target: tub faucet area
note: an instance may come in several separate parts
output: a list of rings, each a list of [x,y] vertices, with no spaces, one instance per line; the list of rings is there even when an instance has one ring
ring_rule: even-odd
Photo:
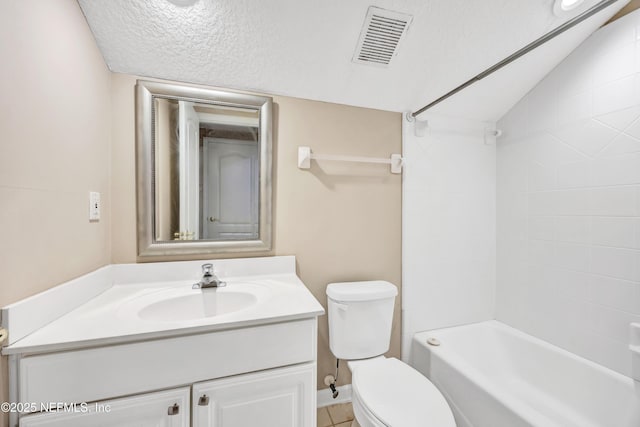
[[[197,289],[214,288],[226,286],[226,282],[220,280],[215,274],[211,263],[207,263],[202,265],[202,271],[203,275],[200,282],[193,284],[192,288]]]

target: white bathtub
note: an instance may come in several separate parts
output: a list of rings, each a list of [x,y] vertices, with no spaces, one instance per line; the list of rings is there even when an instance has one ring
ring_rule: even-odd
[[[516,427],[525,426],[548,427],[640,427],[640,384],[629,378],[496,321],[487,322],[417,333],[412,346],[411,364],[439,387],[452,407],[458,427]],[[426,339],[436,337],[442,345],[432,346],[427,344]]]

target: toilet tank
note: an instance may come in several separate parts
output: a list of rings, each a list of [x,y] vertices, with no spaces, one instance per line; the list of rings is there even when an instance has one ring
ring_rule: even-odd
[[[327,286],[328,306],[329,340],[332,353],[339,359],[351,360],[374,357],[385,353],[389,348],[395,297],[398,292],[396,286],[386,281],[363,281],[355,282],[332,283]]]

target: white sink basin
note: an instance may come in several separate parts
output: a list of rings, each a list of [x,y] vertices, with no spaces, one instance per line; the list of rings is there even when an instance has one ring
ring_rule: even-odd
[[[247,308],[257,303],[258,299],[254,294],[243,292],[222,292],[218,289],[207,289],[193,294],[174,297],[152,303],[141,309],[138,313],[139,317],[146,320],[163,321],[177,321],[198,319],[212,317],[230,313]]]
[[[230,283],[227,287],[200,289],[192,289],[190,284],[175,286],[147,289],[120,307],[119,314],[123,316],[150,322],[170,322],[174,323],[199,321],[233,313],[253,307],[266,300],[270,292],[268,287],[253,283]]]

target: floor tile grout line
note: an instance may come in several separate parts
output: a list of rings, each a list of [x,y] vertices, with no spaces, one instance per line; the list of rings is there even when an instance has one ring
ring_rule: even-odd
[[[329,410],[329,406],[325,407],[325,409],[326,410],[329,417],[329,419],[331,422],[332,427],[335,427],[335,423],[334,423],[332,415],[331,417],[331,412]]]

